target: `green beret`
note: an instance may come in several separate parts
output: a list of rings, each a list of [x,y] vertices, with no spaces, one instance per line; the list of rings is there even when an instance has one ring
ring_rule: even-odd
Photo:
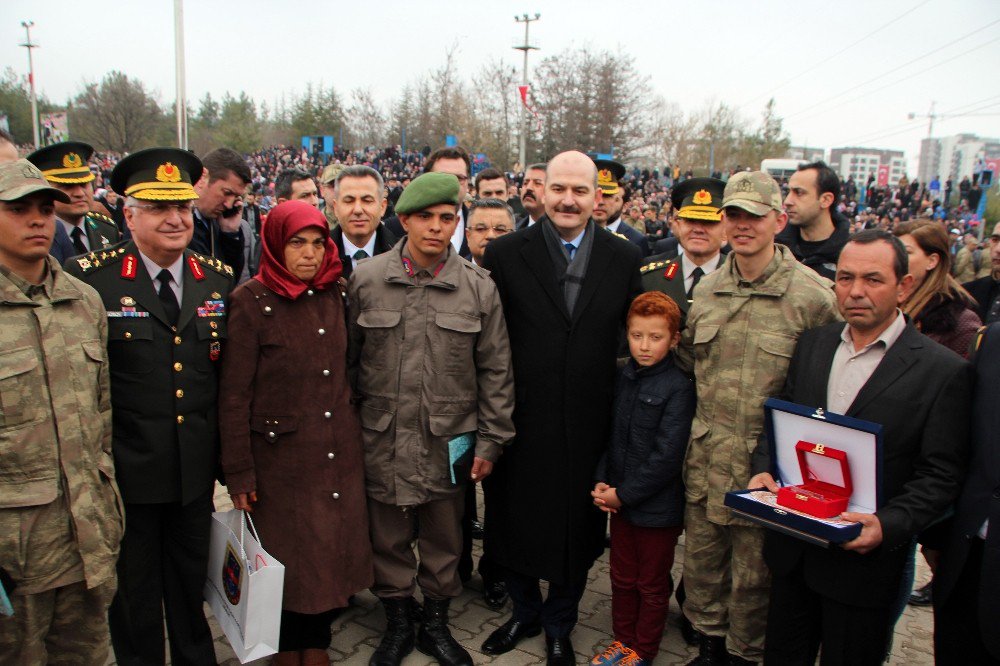
[[[414,179],[403,191],[394,208],[397,214],[408,214],[420,211],[438,204],[449,204],[457,206],[459,202],[459,181],[455,175],[437,172],[429,172],[421,175]]]

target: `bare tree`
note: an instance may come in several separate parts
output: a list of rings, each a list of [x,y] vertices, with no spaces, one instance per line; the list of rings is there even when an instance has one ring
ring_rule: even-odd
[[[347,122],[351,138],[357,147],[382,145],[387,140],[388,130],[388,121],[380,106],[375,100],[370,88],[356,88],[351,93],[352,103],[347,112]]]
[[[103,78],[100,84],[94,83],[86,84],[81,92],[75,97],[72,108],[73,134],[101,149],[119,152],[131,152],[151,144],[165,120],[165,116],[157,101],[146,89],[142,82],[130,78],[122,72],[112,71]]]

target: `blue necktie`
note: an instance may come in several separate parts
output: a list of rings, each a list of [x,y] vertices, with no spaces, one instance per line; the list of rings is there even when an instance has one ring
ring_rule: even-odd
[[[577,248],[571,243],[564,243],[564,247],[565,247],[569,255],[569,260],[572,261],[574,257]]]

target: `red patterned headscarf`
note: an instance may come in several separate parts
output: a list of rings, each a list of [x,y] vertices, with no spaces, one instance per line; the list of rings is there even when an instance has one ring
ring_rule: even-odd
[[[299,200],[288,200],[279,204],[270,211],[263,226],[261,264],[256,279],[280,296],[294,300],[308,289],[325,290],[336,284],[343,270],[336,244],[331,240],[325,216],[315,207]],[[289,239],[301,230],[312,227],[321,230],[325,243],[324,258],[315,276],[307,283],[292,275],[284,265],[284,248]]]

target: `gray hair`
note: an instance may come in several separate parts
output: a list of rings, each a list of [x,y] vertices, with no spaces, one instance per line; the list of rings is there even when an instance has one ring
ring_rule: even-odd
[[[365,165],[353,165],[346,167],[337,174],[333,184],[335,197],[338,191],[340,182],[346,178],[371,178],[375,180],[377,184],[378,196],[379,201],[383,200],[385,195],[384,188],[384,180],[381,174],[377,170]]]
[[[515,226],[515,216],[512,208],[503,200],[495,198],[487,198],[475,200],[469,205],[468,212],[468,221],[472,220],[474,212],[481,209],[494,210],[504,210],[507,214],[510,220],[512,228]]]

